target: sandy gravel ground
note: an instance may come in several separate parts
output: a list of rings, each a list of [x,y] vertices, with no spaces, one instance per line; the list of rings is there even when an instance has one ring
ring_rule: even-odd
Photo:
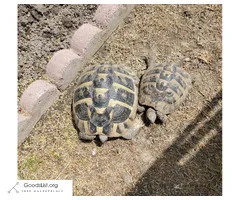
[[[73,179],[74,195],[222,195],[222,57],[222,9],[220,5],[137,5],[126,20],[114,33],[93,58],[90,64],[107,63],[111,62],[124,64],[133,69],[141,76],[146,67],[142,56],[146,55],[145,42],[150,40],[155,52],[158,62],[185,60],[183,67],[192,75],[196,75],[198,78],[184,104],[172,114],[168,116],[164,125],[156,124],[145,126],[139,135],[131,141],[119,139],[109,141],[100,147],[98,142],[81,142],[73,125],[71,114],[71,104],[72,92],[77,82],[77,78],[61,96],[59,100],[48,111],[37,124],[29,137],[19,149],[18,158],[18,164],[19,176],[23,179]]]

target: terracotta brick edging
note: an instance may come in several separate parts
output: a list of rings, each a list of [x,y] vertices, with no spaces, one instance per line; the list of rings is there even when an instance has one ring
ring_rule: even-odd
[[[22,144],[29,135],[35,125],[47,110],[58,98],[61,93],[74,79],[79,71],[83,69],[84,67],[103,44],[117,27],[129,14],[134,7],[134,5],[129,4],[125,5],[121,4],[104,4],[99,6],[94,15],[93,19],[97,25],[97,27],[89,23],[81,25],[74,34],[70,42],[71,48],[61,50],[55,53],[54,54],[46,66],[46,73],[51,83],[44,80],[38,80],[31,83],[21,96],[19,105],[22,110],[23,111],[18,113],[18,145]]]

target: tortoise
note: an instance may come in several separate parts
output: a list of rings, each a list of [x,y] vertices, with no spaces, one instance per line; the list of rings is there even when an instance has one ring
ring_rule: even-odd
[[[80,139],[89,140],[95,139],[97,135],[102,143],[103,143],[112,137],[121,137],[127,139],[131,139],[139,132],[143,125],[140,119],[136,118],[136,114],[138,105],[138,93],[139,79],[133,70],[121,65],[106,64],[102,64],[97,66],[89,66],[87,70],[80,76],[78,85],[75,90],[73,96],[72,108],[73,112],[73,117],[76,125],[79,130]]]
[[[144,108],[147,107],[146,116],[148,120],[152,123],[156,122],[157,117],[164,123],[166,115],[171,113],[181,105],[187,96],[192,85],[192,79],[189,73],[182,68],[181,69],[182,62],[176,63],[159,64],[155,64],[152,57],[144,57],[147,65],[147,69],[141,79],[140,83],[139,100],[139,104],[143,107],[140,107],[139,111],[142,112],[146,109]]]

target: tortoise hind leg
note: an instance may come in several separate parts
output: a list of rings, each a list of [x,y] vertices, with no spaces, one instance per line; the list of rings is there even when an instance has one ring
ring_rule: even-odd
[[[141,129],[144,125],[142,121],[140,119],[136,118],[135,119],[133,123],[133,126],[124,134],[122,136],[123,138],[131,140],[129,139],[131,139],[137,135],[140,131]]]
[[[86,133],[84,126],[84,123],[80,121],[76,116],[75,118],[75,123],[78,130],[79,135],[80,139],[85,140],[90,140],[88,141],[94,140],[96,136],[95,135],[91,135],[87,134]]]
[[[81,132],[79,132],[79,137],[84,140],[90,140],[88,141],[94,140],[96,136],[90,136],[85,134]]]

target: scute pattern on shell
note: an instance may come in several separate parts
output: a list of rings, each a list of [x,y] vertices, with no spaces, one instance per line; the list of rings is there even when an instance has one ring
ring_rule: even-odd
[[[161,65],[159,64],[147,70],[143,76],[140,85],[140,89],[139,102],[140,104],[150,106],[161,112],[163,114],[169,114],[179,106],[184,100],[189,92],[190,87],[191,89],[192,83],[191,76],[186,71],[175,64],[171,64]]]
[[[107,135],[109,137],[121,137],[133,124],[133,120],[135,119],[138,101],[138,86],[139,80],[134,71],[119,65],[106,65],[95,66],[91,66],[80,76],[78,85],[74,92],[73,101],[73,114],[75,122],[81,133],[91,136],[103,134]]]

